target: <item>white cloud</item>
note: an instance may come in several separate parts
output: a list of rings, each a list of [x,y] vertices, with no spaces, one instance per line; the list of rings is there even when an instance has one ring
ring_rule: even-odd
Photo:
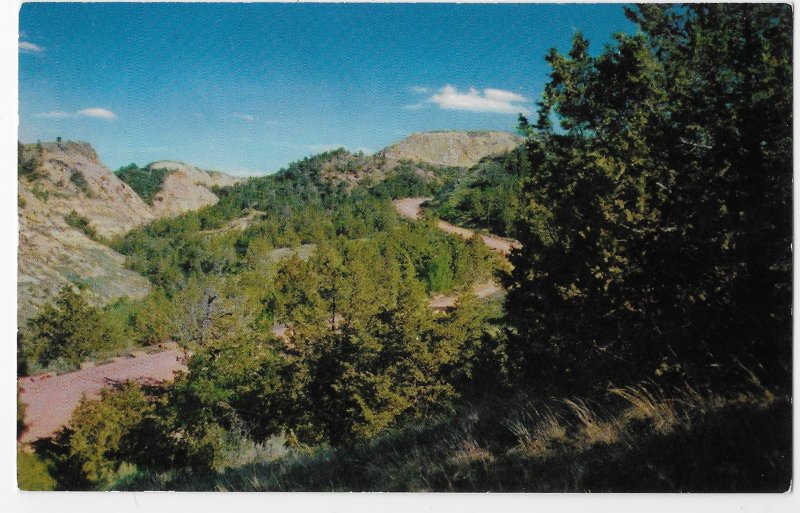
[[[486,88],[484,91],[484,96],[490,99],[505,102],[527,102],[530,100],[525,97],[513,92],[490,88]]]
[[[80,110],[75,112],[57,111],[43,112],[34,114],[34,117],[49,119],[59,119],[83,117],[99,118],[100,119],[113,120],[117,118],[116,114],[108,109],[93,107]]]
[[[254,115],[250,114],[234,112],[232,116],[239,119],[247,121],[253,121],[257,118]]]
[[[104,119],[112,120],[117,118],[115,113],[109,110],[102,108],[93,107],[91,108],[87,108],[76,112],[76,116],[81,116]]]
[[[68,112],[62,111],[50,111],[52,112],[47,112],[37,113],[33,115],[38,118],[56,119],[73,117],[73,114]]]
[[[22,52],[31,53],[38,53],[43,51],[45,49],[33,43],[26,41],[19,41],[18,47]]]
[[[530,110],[520,104],[528,103],[529,99],[514,92],[491,88],[486,88],[481,92],[474,88],[470,88],[468,92],[461,92],[451,85],[446,85],[426,100],[437,105],[442,109],[492,113],[503,113],[514,114],[519,113],[528,114]]]
[[[419,94],[426,94],[430,92],[430,88],[422,86],[413,86],[409,89],[413,92]]]

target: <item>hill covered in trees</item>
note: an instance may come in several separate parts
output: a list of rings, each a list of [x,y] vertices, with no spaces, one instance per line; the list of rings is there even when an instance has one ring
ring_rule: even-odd
[[[107,242],[154,288],[147,297],[116,310],[116,318],[145,345],[172,339],[186,350],[189,370],[167,384],[122,383],[77,407],[69,427],[20,459],[27,482],[61,489],[595,491],[786,491],[791,483],[791,255],[792,107],[791,8],[783,5],[695,4],[684,6],[646,5],[626,11],[639,32],[615,35],[613,45],[596,52],[579,32],[566,55],[553,50],[545,57],[552,69],[534,120],[519,116],[522,144],[464,169],[409,162],[363,175],[376,158],[336,151],[297,161],[274,175],[214,189],[217,204],[140,226]],[[88,312],[79,292],[65,291],[59,301],[31,321],[22,356],[44,366],[46,359],[72,358],[77,333],[106,334],[102,317]],[[487,249],[476,236],[466,241],[436,229],[436,217],[519,240],[507,260]],[[433,196],[420,220],[401,219],[390,200],[413,196]],[[471,286],[495,276],[508,291],[502,301],[475,298]],[[459,296],[454,307],[440,311],[429,308],[429,295],[444,292]]]

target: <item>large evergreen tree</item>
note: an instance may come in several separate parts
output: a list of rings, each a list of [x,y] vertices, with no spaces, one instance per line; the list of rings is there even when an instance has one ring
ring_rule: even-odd
[[[589,53],[589,43],[578,33],[567,56],[553,51],[546,57],[553,70],[541,102],[539,121],[533,126],[523,119],[520,127],[528,133],[527,151],[534,170],[525,185],[524,214],[518,233],[524,248],[514,254],[507,307],[517,331],[512,346],[521,375],[566,389],[603,389],[612,381],[616,383],[647,379],[694,379],[714,371],[720,379],[737,362],[762,372],[774,382],[786,385],[791,344],[790,308],[791,250],[791,11],[788,6],[698,5],[683,7],[652,4],[627,13],[641,28],[636,35],[616,35],[614,44],[595,57]]]

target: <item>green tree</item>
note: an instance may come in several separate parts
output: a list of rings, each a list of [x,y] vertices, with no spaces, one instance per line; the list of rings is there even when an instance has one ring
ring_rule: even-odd
[[[534,170],[525,182],[523,215],[517,233],[524,247],[512,256],[513,269],[506,305],[516,330],[510,348],[522,374],[544,387],[603,390],[608,384],[645,379],[722,379],[736,359],[759,360],[771,367],[766,373],[772,382],[786,382],[789,346],[790,218],[791,108],[790,10],[784,6],[720,5],[652,6],[628,13],[641,27],[639,35],[615,35],[615,44],[594,58],[580,33],[565,57],[554,50],[546,57],[553,70],[542,100],[539,119],[534,128],[523,119],[520,128],[528,134],[527,153]]]
[[[149,415],[153,414],[154,406],[143,393],[138,385],[131,383],[125,383],[118,389],[104,389],[99,400],[88,400],[84,397],[73,413],[70,423],[71,433],[69,440],[70,455],[79,463],[81,469],[87,480],[99,486],[109,483],[122,463],[133,459],[130,449],[131,433]]]
[[[42,366],[46,366],[55,360],[63,358],[75,366],[86,358],[98,351],[118,347],[123,341],[119,339],[118,331],[110,328],[99,310],[88,303],[82,291],[76,291],[72,286],[68,285],[63,287],[53,303],[44,304],[37,316],[29,320],[27,326],[28,330],[24,342],[25,352],[28,358]]]
[[[137,307],[134,312],[132,321],[134,329],[134,335],[139,343],[146,345],[164,342],[172,338],[176,331],[175,321],[176,311],[175,303],[170,301],[162,290],[158,289],[148,294],[145,298]]]

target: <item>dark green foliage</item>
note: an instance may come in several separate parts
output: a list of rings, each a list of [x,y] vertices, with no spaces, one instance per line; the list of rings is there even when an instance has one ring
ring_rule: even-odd
[[[43,460],[55,482],[54,488],[58,490],[86,490],[101,489],[134,468],[164,471],[176,464],[185,463],[179,457],[178,444],[167,437],[167,426],[171,419],[164,398],[164,390],[158,387],[144,387],[134,383],[125,382],[103,390],[99,399],[83,398],[73,414],[69,428],[65,428],[53,437],[39,440],[33,443],[37,456]]]
[[[180,289],[187,278],[194,275],[229,275],[243,272],[249,247],[256,241],[274,248],[295,246],[299,244],[318,244],[339,237],[350,239],[381,238],[387,233],[406,241],[405,248],[414,254],[415,268],[421,277],[425,277],[430,291],[432,272],[439,273],[435,290],[447,290],[453,285],[463,284],[467,278],[464,274],[449,278],[451,272],[456,272],[457,256],[464,249],[463,244],[439,233],[434,227],[414,228],[410,237],[388,199],[397,193],[420,193],[415,187],[425,187],[426,193],[431,190],[424,180],[410,170],[399,171],[389,186],[367,184],[351,190],[325,182],[320,177],[322,164],[338,154],[334,152],[313,157],[294,163],[276,175],[252,179],[241,184],[216,190],[221,199],[218,204],[174,218],[156,221],[112,242],[112,247],[127,256],[131,268],[149,277],[154,284],[171,296]],[[243,232],[221,229],[227,222],[253,211],[261,213]],[[430,262],[435,258],[446,259],[452,269],[448,270],[441,265],[435,269]]]
[[[16,420],[17,426],[17,440],[23,434],[26,428],[25,421],[25,416],[26,406],[22,401],[20,395],[20,387],[18,383],[17,388],[17,400],[16,404],[17,410]]]
[[[88,304],[83,291],[75,291],[72,286],[64,286],[53,303],[45,304],[40,310],[38,315],[28,321],[22,345],[30,367],[45,367],[58,360],[63,360],[75,366],[96,353],[121,347],[125,344],[124,335],[114,324],[109,322],[101,310]]]
[[[73,210],[64,217],[64,221],[70,226],[79,230],[91,239],[97,240],[98,235],[94,227],[92,227],[89,220],[74,210]]]
[[[80,190],[85,194],[90,197],[92,196],[92,191],[82,172],[78,170],[71,170],[70,175],[70,181]]]
[[[115,171],[116,176],[129,185],[140,197],[143,201],[152,206],[156,195],[161,191],[166,176],[172,172],[166,169],[154,169],[149,166],[140,169],[134,162]]]
[[[523,179],[529,175],[531,170],[524,146],[500,156],[488,157],[471,169],[462,173],[442,187],[428,208],[437,216],[458,225],[487,230],[492,233],[507,237],[515,237],[515,228],[522,211],[520,200]]]
[[[24,145],[18,141],[18,175],[30,181],[36,180],[41,177],[39,170],[41,164],[42,152],[42,147],[39,142],[34,146],[28,145]]]
[[[379,197],[384,197],[392,199],[407,197],[422,196],[432,195],[440,186],[439,181],[436,177],[424,176],[425,171],[421,169],[415,169],[407,164],[400,164],[382,180],[373,186],[367,185],[372,193]]]
[[[523,122],[528,133],[527,154],[534,170],[524,184],[524,211],[517,233],[524,248],[511,257],[514,267],[506,306],[519,334],[513,338],[512,363],[523,362],[519,371],[543,388],[602,391],[611,382],[618,384],[646,379],[727,382],[730,370],[745,362],[766,382],[787,388],[791,349],[791,9],[781,5],[692,5],[683,8],[651,4],[629,14],[643,29],[635,36],[617,35],[615,44],[595,57],[590,54],[587,41],[578,33],[567,56],[553,51],[546,57],[552,68],[535,128]]]
[[[211,342],[191,358],[187,375],[178,380],[170,393],[170,407],[175,413],[177,430],[183,440],[198,439],[198,433],[206,431],[209,426],[217,426],[229,431],[242,428],[249,436],[258,441],[263,441],[282,430],[294,406],[288,402],[286,372],[287,362],[279,354],[271,338],[254,334],[229,337]],[[213,467],[217,449],[205,452],[211,456],[204,461],[195,460],[193,467]]]
[[[80,469],[86,480],[96,485],[108,483],[115,474],[130,448],[128,445],[134,437],[128,436],[154,410],[154,406],[135,384],[125,383],[118,389],[103,389],[100,400],[88,400],[84,398],[73,413],[69,443],[70,456],[80,465]]]

